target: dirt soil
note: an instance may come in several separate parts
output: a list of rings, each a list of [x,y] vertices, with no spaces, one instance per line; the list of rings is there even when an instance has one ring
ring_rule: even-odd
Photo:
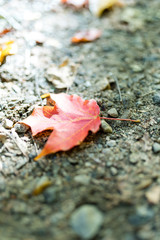
[[[1,43],[13,39],[17,48],[16,55],[8,56],[5,61],[0,67],[0,240],[39,240],[43,239],[66,240],[90,239],[97,240],[160,240],[160,234],[160,73],[160,4],[159,0],[128,1],[123,8],[116,7],[106,13],[100,18],[96,18],[86,9],[76,10],[62,6],[57,1],[45,0],[14,0],[10,1],[0,0],[0,31],[11,26],[14,30],[0,38]],[[69,151],[52,154],[35,162],[34,158],[43,147],[47,137],[46,133],[33,139],[30,130],[16,123],[31,114],[35,106],[45,104],[45,100],[41,100],[40,95],[50,92],[51,93],[66,92],[66,89],[57,90],[51,82],[47,72],[52,64],[60,65],[66,60],[78,66],[73,85],[68,90],[68,94],[77,94],[86,99],[95,99],[99,104],[101,111],[101,116],[107,117],[110,109],[115,108],[120,118],[140,119],[141,123],[107,121],[114,131],[107,133],[104,125],[97,134],[90,134],[81,145]],[[71,44],[70,40],[74,33],[82,29],[98,28],[103,31],[101,38],[91,43],[75,45]],[[122,103],[115,81],[117,77],[122,96]],[[108,90],[107,80],[111,82]]]

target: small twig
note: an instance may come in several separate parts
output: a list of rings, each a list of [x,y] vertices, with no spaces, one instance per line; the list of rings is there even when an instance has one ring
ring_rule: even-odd
[[[5,148],[5,145],[3,145],[0,149],[0,153],[2,153]]]
[[[22,28],[21,24],[18,23],[15,19],[14,17],[13,19],[13,17],[8,14],[10,13],[8,13],[2,9],[0,9],[0,16],[4,18],[5,20],[6,18],[6,20],[13,28],[17,30],[21,30]]]
[[[35,149],[37,156],[38,154],[38,150],[37,145],[31,133],[30,136],[33,142]]]
[[[36,71],[35,78],[35,91],[39,98],[40,98],[41,103],[42,107],[44,105],[40,94],[39,83],[40,74],[39,69],[36,69],[37,73]]]
[[[24,142],[20,139],[18,135],[15,131],[13,127],[11,130],[11,134],[12,133],[10,136],[11,138],[16,144],[24,156],[28,158],[27,159],[29,158],[26,152],[26,149],[24,147]]]
[[[119,94],[120,102],[122,103],[123,102],[121,92],[119,85],[118,79],[112,72],[111,74],[113,77],[116,83],[117,89]]]
[[[138,119],[139,120],[127,119],[114,118],[100,117],[100,119],[111,120],[113,120],[118,121],[116,120],[121,121],[128,121],[136,123],[140,123],[141,121]]]
[[[155,93],[155,90],[150,91],[152,92],[148,92],[142,95],[141,97],[144,97],[149,95]]]
[[[70,87],[67,87],[66,92],[66,94],[69,94]]]
[[[26,158],[29,159],[28,155],[27,154],[27,147],[25,147],[24,142],[20,139],[18,135],[15,131],[13,127],[11,130],[12,131],[8,131],[5,129],[3,129],[3,132],[13,140],[19,149]],[[3,149],[3,146],[0,150],[1,153],[4,149],[5,147],[5,144]]]

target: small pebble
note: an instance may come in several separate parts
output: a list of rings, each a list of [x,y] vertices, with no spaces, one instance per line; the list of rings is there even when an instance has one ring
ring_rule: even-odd
[[[11,129],[13,126],[13,122],[12,121],[8,119],[4,119],[3,124],[2,124],[4,128],[9,129]]]
[[[112,129],[110,125],[104,120],[101,120],[101,127],[104,133],[112,133]]]
[[[74,181],[81,184],[85,185],[89,184],[90,180],[90,176],[89,176],[82,174],[83,175],[78,175],[74,177]]]
[[[156,93],[155,95],[154,93],[153,100],[154,104],[155,104],[160,106],[160,93]]]
[[[110,84],[107,78],[105,78],[99,81],[98,82],[97,86],[96,87],[97,90],[102,91],[107,90],[105,89],[110,89]]]
[[[111,140],[107,142],[107,146],[109,147],[113,147],[116,146],[116,141],[115,140]]]
[[[116,109],[114,108],[110,108],[112,109],[108,110],[107,114],[108,112],[108,116],[109,115],[112,117],[116,117],[114,118],[118,117],[118,113]]]
[[[151,220],[154,216],[154,211],[152,209],[145,206],[138,206],[135,214],[130,215],[128,221],[129,219],[129,223],[134,226],[138,226],[137,227],[145,224]]]
[[[111,167],[112,166],[112,162],[111,161],[107,161],[106,165],[107,167]]]
[[[16,131],[18,133],[25,133],[28,129],[29,127],[23,124],[17,123],[14,125],[15,132]]]
[[[139,154],[134,152],[130,154],[129,161],[130,163],[135,164],[138,162],[139,158]]]
[[[113,106],[113,102],[108,101],[110,102],[107,103],[107,107],[112,107]]]
[[[143,106],[143,102],[139,100],[139,101],[136,102],[136,106],[138,107]]]
[[[152,147],[153,152],[155,153],[159,153],[160,151],[160,144],[158,143],[154,143]]]
[[[73,230],[83,239],[92,239],[98,232],[103,222],[103,215],[99,210],[98,208],[92,205],[87,204],[80,207],[74,211],[71,217],[70,223]]]
[[[6,115],[2,112],[0,112],[0,120],[2,120],[5,116]]]
[[[110,170],[112,175],[114,176],[118,174],[118,171],[115,167],[111,167]]]
[[[135,72],[140,72],[144,69],[139,65],[133,64],[135,65],[131,65],[132,71]]]
[[[54,203],[52,202],[56,201],[57,197],[57,189],[53,187],[50,187],[46,189],[43,194],[44,194],[45,202],[48,203]]]

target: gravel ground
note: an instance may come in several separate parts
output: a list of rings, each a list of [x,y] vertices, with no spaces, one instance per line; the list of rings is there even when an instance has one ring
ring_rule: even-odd
[[[94,17],[87,9],[77,11],[60,5],[56,1],[46,0],[22,1],[18,0],[6,1],[0,0],[0,31],[11,26],[13,30],[0,39],[1,43],[13,39],[18,50],[15,55],[7,56],[5,61],[0,67],[0,212],[0,235],[2,240],[34,240],[38,239],[71,240],[85,239],[102,240],[160,240],[160,235],[160,92],[160,45],[159,41],[160,33],[159,27],[160,23],[159,0],[148,1],[144,0],[130,1],[122,8],[116,7],[99,18]],[[50,92],[66,92],[66,89],[56,89],[50,80],[49,69],[53,66],[57,66],[69,60],[67,67],[71,70],[71,66],[76,66],[76,73],[73,85],[68,89],[68,94],[77,94],[86,99],[94,98],[99,104],[101,111],[101,116],[116,115],[121,118],[141,119],[139,124],[124,122],[103,122],[101,130],[96,135],[90,134],[81,145],[69,151],[56,153],[43,158],[36,162],[32,160],[43,147],[49,133],[45,133],[33,138],[29,129],[17,123],[31,114],[35,106],[45,104],[45,100],[41,100],[40,95]],[[94,28],[102,29],[102,37],[95,42],[77,45],[71,44],[70,40],[74,33],[80,30]],[[121,102],[115,79],[117,77],[122,96]]]

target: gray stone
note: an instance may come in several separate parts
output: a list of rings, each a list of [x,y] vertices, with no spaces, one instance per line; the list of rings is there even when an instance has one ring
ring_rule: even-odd
[[[110,125],[104,120],[101,120],[101,127],[103,131],[103,132],[108,133],[112,133],[112,129]]]
[[[107,107],[112,107],[113,106],[113,102],[109,101],[107,103]]]
[[[136,164],[138,161],[140,157],[138,156],[140,155],[135,152],[134,152],[130,154],[129,162],[133,164]]]
[[[160,151],[160,144],[158,143],[154,143],[152,147],[153,152],[155,153],[159,153]]]
[[[154,104],[155,104],[160,106],[160,93],[156,93],[155,95],[154,93],[153,100]]]
[[[107,142],[107,146],[110,147],[114,147],[116,145],[116,141],[115,140],[111,140]]]
[[[47,188],[44,192],[44,196],[46,204],[47,203],[54,203],[52,202],[56,201],[57,197],[57,189],[53,187],[51,187]]]
[[[18,133],[25,133],[29,128],[29,127],[23,124],[18,123],[17,122],[14,126],[15,131]]]
[[[84,239],[90,239],[94,237],[98,232],[103,222],[103,215],[95,206],[89,205],[83,205],[73,212],[70,222],[71,226],[73,229],[77,234],[78,235]]]
[[[107,89],[110,89],[110,84],[107,78],[105,78],[99,81],[98,82],[96,86],[96,89],[99,91],[103,91]]]
[[[135,72],[141,72],[143,69],[140,65],[134,64],[132,66],[131,64],[132,71]]]
[[[112,175],[114,176],[118,174],[118,171],[115,167],[111,167],[110,170]]]
[[[154,216],[154,213],[152,209],[147,207],[148,206],[138,206],[135,213],[133,215],[129,216],[129,219],[128,219],[131,225],[135,226],[139,227],[137,226],[143,225],[150,221]]]
[[[90,180],[90,176],[89,176],[82,174],[83,175],[78,175],[74,177],[74,181],[78,183],[86,185],[89,184]]]
[[[111,167],[112,166],[112,162],[111,161],[107,161],[106,165],[107,167]]]
[[[108,116],[109,115],[112,117],[118,117],[118,113],[116,109],[117,108],[110,108],[112,109],[108,110],[107,114],[108,112]]]

